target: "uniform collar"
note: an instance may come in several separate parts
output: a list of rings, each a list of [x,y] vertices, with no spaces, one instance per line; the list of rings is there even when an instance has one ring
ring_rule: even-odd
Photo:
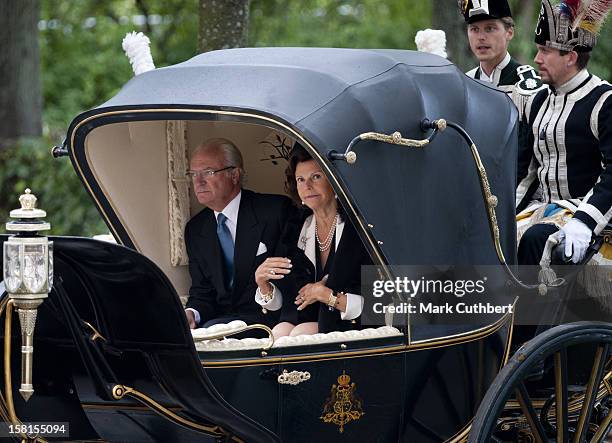
[[[498,86],[501,77],[501,73],[504,68],[510,63],[511,59],[510,53],[506,52],[504,59],[496,66],[492,72],[490,77],[486,75],[484,69],[480,65],[480,80],[491,82],[494,86]]]
[[[556,94],[566,94],[572,92],[584,83],[590,75],[586,69],[580,71],[567,82],[557,88],[553,89]]]

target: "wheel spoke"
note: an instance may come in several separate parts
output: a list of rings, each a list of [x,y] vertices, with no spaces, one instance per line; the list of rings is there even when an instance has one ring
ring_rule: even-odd
[[[521,409],[529,424],[534,434],[535,440],[536,443],[546,443],[547,439],[544,428],[539,420],[526,388],[523,382],[520,382],[516,388],[515,393],[521,407]]]
[[[574,443],[581,443],[585,441],[590,417],[592,413],[594,404],[596,400],[598,390],[602,379],[606,361],[608,356],[609,344],[599,345],[596,350],[595,357],[590,377],[585,391],[585,395],[574,439]]]
[[[568,432],[568,413],[567,368],[567,351],[565,347],[554,355],[555,382],[555,405],[556,413],[557,443],[568,443],[569,439]]]
[[[591,443],[598,443],[602,442],[604,438],[606,438],[607,431],[610,426],[612,422],[612,408],[608,413],[606,417],[602,422],[596,433],[594,435],[590,442]]]

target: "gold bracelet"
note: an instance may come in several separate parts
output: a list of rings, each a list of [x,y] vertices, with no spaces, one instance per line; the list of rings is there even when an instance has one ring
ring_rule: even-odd
[[[338,296],[334,295],[334,291],[332,290],[328,299],[327,304],[329,306],[330,310],[333,310],[335,307],[337,301],[337,297]]]
[[[261,288],[259,291],[263,302],[268,303],[272,300],[272,296],[274,292],[274,286],[270,284],[271,288],[271,290],[267,293],[264,294],[261,290]]]

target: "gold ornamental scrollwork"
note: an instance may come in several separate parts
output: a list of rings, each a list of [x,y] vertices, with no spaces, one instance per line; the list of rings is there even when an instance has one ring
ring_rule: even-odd
[[[284,370],[283,373],[278,376],[277,380],[279,384],[286,384],[294,386],[310,379],[311,377],[310,373],[306,371],[293,371],[289,372],[286,370]]]
[[[400,132],[395,132],[390,135],[380,133],[372,132],[367,132],[359,135],[361,140],[369,140],[378,141],[395,145],[422,148],[428,145],[430,141],[426,139],[420,140],[416,140],[403,138]]]
[[[495,210],[498,204],[498,197],[492,194],[486,171],[482,162],[475,144],[472,144],[470,147],[477,169],[484,198],[484,202],[486,207],[490,228],[498,258],[502,264],[505,263],[505,258],[502,250],[500,238],[500,232]]]
[[[324,423],[332,423],[339,426],[339,433],[344,433],[344,426],[352,421],[358,420],[365,414],[362,407],[362,401],[356,396],[356,384],[352,382],[350,376],[343,371],[343,374],[338,377],[338,385],[332,384],[330,396],[326,401],[323,407],[323,412],[320,418]]]

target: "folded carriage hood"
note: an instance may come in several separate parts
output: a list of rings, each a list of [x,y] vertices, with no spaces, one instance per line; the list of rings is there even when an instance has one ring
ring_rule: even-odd
[[[447,66],[452,64],[443,58],[424,53],[396,50],[370,50],[315,48],[246,48],[207,52],[184,62],[173,66],[152,70],[135,77],[126,84],[117,95],[98,108],[135,107],[156,105],[209,106],[256,110],[278,116],[290,123],[297,122],[333,100],[351,86],[383,74],[399,64],[419,66]]]

